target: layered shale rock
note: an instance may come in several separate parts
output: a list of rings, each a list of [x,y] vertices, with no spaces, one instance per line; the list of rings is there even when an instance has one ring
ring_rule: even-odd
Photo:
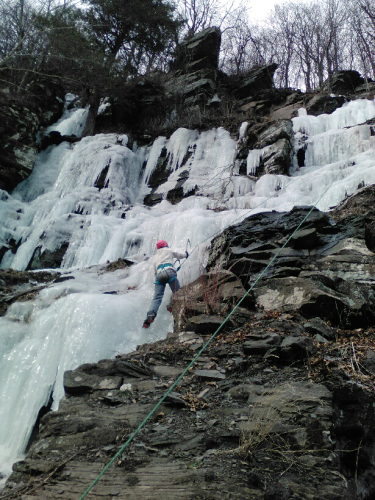
[[[239,277],[246,288],[257,282],[253,291],[256,307],[266,311],[298,311],[307,318],[319,316],[336,325],[356,327],[371,326],[375,320],[375,283],[373,273],[375,266],[374,254],[367,246],[364,236],[369,223],[374,217],[372,206],[375,188],[371,187],[352,197],[345,205],[361,206],[363,215],[349,213],[349,206],[345,216],[334,215],[339,221],[315,209],[297,208],[288,213],[273,213],[258,214],[223,232],[213,243],[209,266],[215,267],[219,264]],[[298,227],[298,222],[302,220],[307,217],[302,229]],[[273,258],[272,268],[268,265]]]
[[[375,381],[374,278],[374,254],[366,244],[366,229],[374,220],[374,188],[365,188],[328,214],[302,206],[287,213],[269,213],[259,214],[229,228],[213,241],[208,271],[173,296],[172,305],[175,327],[167,340],[139,346],[135,352],[109,360],[86,364],[64,374],[65,395],[58,411],[45,413],[38,421],[25,460],[16,463],[3,494],[5,498],[28,497],[46,499],[56,496],[68,500],[83,493],[116,453],[114,462],[89,494],[104,499],[163,498],[257,499],[370,500],[374,494],[375,462],[375,403],[373,385]],[[149,420],[127,447],[121,446],[148,415]],[[156,405],[184,371],[184,375],[150,416]],[[260,274],[277,254],[274,263],[257,283]],[[300,221],[307,215],[306,226],[299,228]],[[222,321],[234,310],[222,328]]]
[[[371,500],[375,496],[375,401],[373,391],[375,380],[375,230],[374,187],[366,187],[344,201],[337,209],[326,214],[310,207],[296,207],[288,213],[259,213],[226,230],[213,240],[207,270],[173,296],[171,304],[175,327],[166,340],[139,346],[135,352],[112,359],[83,365],[64,374],[65,396],[57,412],[42,408],[24,460],[16,463],[1,497],[49,499],[56,497],[67,500],[81,496],[114,456],[113,462],[89,495],[101,499],[222,499]],[[239,175],[247,176],[246,158],[250,149],[261,150],[261,161],[254,176],[270,173],[288,174],[293,152],[293,133],[291,119],[304,106],[310,114],[331,113],[344,99],[327,91],[309,96],[289,89],[274,89],[272,81],[275,65],[255,69],[240,78],[230,78],[216,70],[221,33],[213,27],[183,42],[172,73],[126,83],[123,95],[113,100],[96,121],[97,131],[113,130],[119,123],[142,144],[150,144],[161,129],[168,136],[178,125],[190,126],[198,131],[225,125],[236,135],[241,122],[249,121],[235,159],[239,165]],[[13,301],[31,299],[52,280],[67,279],[55,273],[3,271],[0,275],[1,315]],[[164,197],[173,204],[196,191],[184,192],[183,187],[189,177],[188,163],[190,149],[179,167],[182,171],[172,189],[162,196],[156,189],[170,178],[168,150],[163,148],[148,183],[151,190],[144,203],[152,206]],[[36,248],[28,269],[59,267],[67,248],[65,239],[55,248]],[[103,170],[94,184],[99,191],[105,187],[107,170]],[[43,147],[69,138],[53,134],[46,138]],[[110,264],[104,272],[133,264],[122,260]],[[145,425],[127,447],[122,446],[143,421]],[[184,376],[164,399],[166,392],[184,371]],[[34,133],[36,122],[31,114],[32,126],[23,125]],[[360,82],[355,77],[348,91]],[[147,121],[144,135],[139,131]],[[16,250],[17,241],[9,244]]]
[[[64,91],[60,86],[45,83],[43,84],[35,84],[33,89],[29,89],[34,98],[26,102],[12,102],[8,97],[5,89],[0,94],[0,189],[11,191],[22,181],[26,179],[32,171],[38,151],[36,136],[38,132],[58,119],[62,112],[64,99]]]
[[[371,479],[375,473],[372,459],[374,436],[374,398],[370,389],[373,378],[358,372],[350,375],[349,357],[332,355],[345,341],[346,331],[334,328],[336,341],[329,344],[330,349],[305,330],[303,318],[298,315],[281,314],[277,315],[253,315],[236,328],[228,330],[215,339],[161,405],[132,443],[120,454],[90,494],[104,498],[177,498],[255,498],[261,500],[280,498],[343,499],[355,498],[356,488],[361,488],[367,500],[371,498]],[[38,436],[31,445],[26,459],[17,463],[4,491],[7,498],[15,498],[21,494],[44,500],[56,495],[63,499],[70,499],[85,490],[135,429],[151,411],[196,353],[199,338],[207,340],[207,331],[188,341],[186,333],[173,334],[168,340],[142,346],[135,352],[118,358],[85,365],[66,373],[64,380],[66,395],[58,411],[48,413],[39,421]],[[368,330],[368,338],[358,336],[355,345],[368,343],[375,332]],[[359,348],[357,361],[361,364],[365,351]]]

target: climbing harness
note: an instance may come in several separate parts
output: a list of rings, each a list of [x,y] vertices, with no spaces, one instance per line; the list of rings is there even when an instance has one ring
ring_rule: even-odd
[[[173,264],[169,263],[164,263],[166,264],[160,264],[157,268],[157,270],[162,269],[169,267],[174,267]]]
[[[157,268],[158,275],[157,273],[155,284],[165,284],[171,281],[173,281],[173,279],[169,279],[168,273],[165,270],[168,268],[175,269],[173,264],[169,263],[164,263],[166,264],[160,264]],[[161,277],[161,280],[158,278]]]
[[[175,268],[170,266],[168,263],[168,266],[166,270],[162,270],[157,274],[155,284],[158,285],[164,285],[172,282],[176,280],[177,277]],[[173,270],[173,272],[172,276],[168,273],[167,269]],[[158,269],[161,267],[159,265]]]
[[[177,379],[166,392],[155,406],[131,435],[101,472],[88,488],[85,493],[81,496],[79,500],[83,500],[110,467],[129,445],[168,396],[178,384],[214,339],[237,309],[250,293],[288,244],[295,234],[301,227],[316,207],[317,204],[329,190],[336,179],[335,178],[317,201],[311,208],[300,223],[287,239],[270,261],[263,271],[259,275],[249,289],[239,301],[204,345],[199,351]]]

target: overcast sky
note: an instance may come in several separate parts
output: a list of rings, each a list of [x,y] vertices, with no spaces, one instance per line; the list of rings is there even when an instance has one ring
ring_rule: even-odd
[[[291,0],[247,0],[250,10],[250,21],[260,20],[268,15],[275,5],[285,3]],[[309,0],[298,0],[298,3],[303,3]]]
[[[274,5],[284,3],[291,0],[237,0],[236,4],[243,3],[247,3],[250,9],[250,22],[258,21],[264,19],[270,12],[273,9]],[[71,4],[83,6],[83,5],[81,0],[69,0]],[[227,5],[231,3],[231,1],[225,0],[221,0],[223,5]],[[308,0],[298,0],[299,2],[303,2]],[[64,0],[60,0],[60,3],[64,3]]]
[[[264,17],[268,14],[275,4],[283,2],[280,0],[250,0],[249,5],[250,9],[250,20],[259,20]]]

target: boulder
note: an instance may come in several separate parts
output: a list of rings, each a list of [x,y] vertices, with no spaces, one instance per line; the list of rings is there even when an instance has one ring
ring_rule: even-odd
[[[165,400],[168,403],[172,405],[179,406],[186,406],[186,403],[182,397],[176,392],[173,392],[173,391],[169,393]]]
[[[256,67],[252,69],[243,77],[237,83],[234,88],[234,93],[239,99],[243,99],[265,89],[271,89],[273,86],[273,77],[274,73],[278,67],[277,63],[273,63],[268,65],[260,67]]]
[[[114,376],[101,377],[97,375],[90,375],[76,370],[74,371],[66,371],[64,374],[64,388],[66,393],[75,395],[93,391],[96,390],[104,390],[119,389],[122,383],[122,377],[112,377]]]
[[[344,293],[329,288],[321,282],[301,277],[267,279],[265,283],[254,290],[258,307],[263,308],[267,311],[298,311],[305,317],[320,317],[342,327],[353,325],[358,326],[366,326],[375,320],[375,311],[373,299],[362,290],[361,294],[352,284],[348,284]]]
[[[335,333],[333,329],[323,320],[319,317],[312,318],[303,325],[306,331],[313,334],[320,334],[324,338],[331,340],[335,340]]]
[[[306,109],[309,115],[317,116],[321,114],[329,114],[333,113],[336,109],[340,107],[344,104],[346,100],[344,96],[335,96],[327,92],[323,93],[319,93],[313,96],[308,102],[306,106]]]
[[[253,259],[245,257],[241,257],[243,258],[230,260],[228,264],[230,270],[239,277],[240,277],[242,281],[247,280],[253,275],[263,270],[268,264],[268,260],[263,260]]]
[[[295,361],[299,361],[308,358],[312,354],[313,348],[313,344],[312,340],[308,337],[297,337],[289,336],[282,341],[280,351],[279,350],[280,359],[290,362]]]
[[[353,93],[357,87],[365,83],[365,81],[357,71],[351,70],[343,70],[335,73],[324,83],[323,88],[333,92],[342,93]]]
[[[181,96],[184,101],[191,106],[203,99],[207,102],[212,98],[215,93],[216,86],[215,81],[215,75],[214,71],[205,69],[197,70],[187,74],[177,75],[172,75],[172,77],[166,80],[163,86],[166,96]]]
[[[45,135],[42,140],[41,142],[40,149],[43,150],[52,145],[58,145],[62,143],[63,142],[74,143],[80,140],[77,136],[73,135],[69,136],[63,135],[61,135],[61,133],[57,131],[52,131],[48,133],[50,134]]]
[[[328,256],[339,256],[346,257],[352,256],[353,258],[361,260],[367,256],[372,256],[373,251],[372,253],[366,245],[366,241],[356,238],[342,238],[336,243],[326,249],[325,248],[321,255]]]
[[[219,328],[223,321],[225,317],[202,314],[201,315],[195,316],[189,318],[186,324],[187,329],[194,332],[208,335],[213,333]]]
[[[278,108],[272,112],[272,118],[276,120],[284,119],[289,120],[290,120],[295,117],[298,116],[298,110],[304,106],[303,102],[296,102],[298,103],[293,103],[288,105],[282,106]]]
[[[345,254],[340,254],[336,255],[329,255],[318,260],[315,265],[315,268],[321,272],[321,276],[334,276],[338,286],[339,284],[339,280],[344,280],[342,283],[349,292],[349,296],[352,293],[347,285],[350,284],[353,286],[359,285],[363,288],[361,293],[363,294],[369,295],[369,304],[374,301],[371,299],[370,284],[373,278],[373,272],[375,260],[373,256],[369,256]]]
[[[252,148],[261,149],[274,143],[281,139],[286,139],[290,141],[294,136],[292,124],[291,120],[278,120],[273,124],[262,132],[261,132],[257,138],[257,141]]]
[[[265,392],[265,388],[261,385],[249,384],[241,384],[235,386],[228,391],[228,395],[234,400],[242,401],[241,400],[247,401],[250,397],[251,400],[255,396],[260,396]]]
[[[329,342],[326,338],[319,334],[316,334],[315,336],[315,340],[319,343],[329,343]]]
[[[264,137],[262,141],[257,144],[269,144],[261,149],[259,164],[253,173],[257,177],[259,177],[265,173],[272,174],[288,174],[290,166],[292,165],[293,152],[293,148],[289,138],[284,138],[285,128],[279,128],[278,130],[274,130],[274,133]],[[238,159],[244,156],[246,152],[246,158],[249,151],[248,147],[246,146],[239,151]],[[240,169],[246,173],[246,162],[242,162],[244,166]],[[276,141],[271,143],[274,139]],[[251,140],[247,142],[251,143]]]
[[[171,66],[173,70],[180,70],[186,73],[188,73],[202,67],[216,70],[218,66],[218,62],[221,42],[221,33],[219,29],[215,27],[210,27],[186,39],[178,46],[174,63]]]
[[[81,365],[77,370],[86,374],[99,376],[100,377],[117,376],[135,378],[141,378],[153,376],[153,371],[148,367],[141,363],[135,363],[125,359],[111,360],[105,359],[100,361],[97,363],[88,363]]]
[[[42,246],[38,246],[35,250],[29,263],[26,270],[47,269],[53,269],[61,267],[62,260],[68,248],[69,243],[65,242],[59,247],[53,250],[45,249],[42,250]]]
[[[319,239],[323,247],[326,241],[324,235],[330,231],[330,228],[333,224],[328,215],[310,207],[294,207],[289,213],[277,212],[268,212],[254,215],[245,219],[240,223],[233,226],[227,229],[219,236],[213,240],[209,257],[208,266],[216,266],[217,262],[221,262],[225,261],[226,265],[236,274],[238,273],[231,267],[230,256],[231,258],[230,248],[236,248],[236,254],[238,255],[247,253],[249,249],[256,251],[270,250],[271,252],[280,248],[280,243],[296,229],[303,218],[309,213],[309,227],[315,227],[319,234]],[[290,249],[283,249],[291,255],[292,250],[295,256],[299,255],[304,256],[303,252]],[[331,236],[328,241],[334,242],[340,239]],[[331,233],[338,233],[333,228]],[[271,245],[264,247],[262,245]]]
[[[163,199],[163,195],[161,194],[148,194],[144,199],[143,203],[148,206],[152,206],[157,204],[161,202]]]
[[[268,174],[281,174],[288,175],[290,167],[292,163],[293,149],[288,139],[279,139],[278,141],[262,150],[262,155],[259,170],[264,172]]]
[[[367,236],[367,243],[371,246],[371,230],[374,218],[373,211],[373,188],[365,188],[355,197],[346,201],[335,213],[336,223],[325,214],[314,209],[310,214],[308,207],[296,207],[288,213],[269,212],[255,215],[226,230],[212,242],[208,265],[214,267],[219,263],[239,277],[245,286],[257,279],[277,252],[277,257],[252,292],[256,307],[269,311],[299,312],[306,318],[319,318],[344,328],[352,326],[366,327],[371,325],[375,317],[375,301],[373,293],[373,270],[375,263],[374,255],[365,244],[365,232]],[[307,214],[308,219],[303,229],[298,229],[300,223]],[[292,234],[288,247],[281,248]],[[315,331],[323,336],[325,332]]]
[[[273,256],[275,251],[279,249],[278,245],[271,243],[255,243],[246,247],[238,246],[234,246],[229,249],[231,258],[236,258],[239,256],[244,256],[255,259],[263,260],[267,260]]]
[[[15,463],[13,466],[13,471],[28,474],[31,476],[37,476],[48,473],[52,472],[58,466],[58,462],[39,460],[26,459]]]
[[[361,364],[373,375],[375,375],[375,353],[373,350],[369,349],[368,349],[366,353],[366,355]]]
[[[314,248],[317,240],[317,232],[316,228],[309,228],[311,229],[300,230],[294,233],[290,241],[290,243],[293,247],[297,249],[301,249],[305,248],[310,249]]]
[[[215,84],[211,79],[205,78],[200,78],[200,79],[193,81],[186,85],[185,85],[183,94],[187,97],[196,96],[200,94],[206,94],[211,95],[215,88]]]
[[[252,335],[247,337],[247,339],[243,345],[244,353],[248,355],[264,355],[267,351],[281,343],[281,338],[278,334],[272,333],[261,335]]]
[[[264,135],[262,140],[255,143],[256,145],[255,149],[260,149],[258,165],[254,163],[251,174],[259,177],[265,173],[284,174],[289,174],[289,169],[293,162],[293,149],[291,137],[285,135],[287,128],[283,126],[274,130],[268,135]],[[247,144],[240,149],[237,158],[242,161],[240,164],[240,173],[246,176],[247,168],[247,158],[250,152],[249,148],[253,149],[251,137],[252,133],[250,130],[250,137],[248,137]],[[264,143],[264,147],[260,148]]]

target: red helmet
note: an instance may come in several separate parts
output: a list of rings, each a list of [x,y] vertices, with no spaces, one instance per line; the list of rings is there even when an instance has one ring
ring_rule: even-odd
[[[156,244],[157,249],[164,248],[162,247],[167,247],[168,245],[168,243],[164,240],[159,240]]]

